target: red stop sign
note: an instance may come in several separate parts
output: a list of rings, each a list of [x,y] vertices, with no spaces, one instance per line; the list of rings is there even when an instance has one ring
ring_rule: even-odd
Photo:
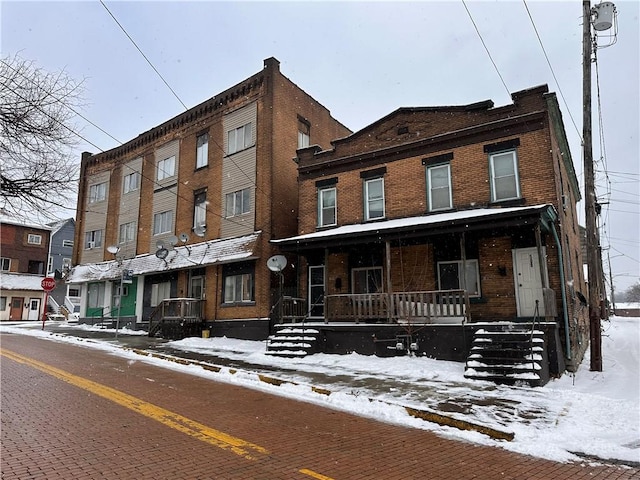
[[[43,290],[47,292],[51,291],[56,288],[56,283],[54,278],[49,277],[45,277],[41,282],[41,286]]]

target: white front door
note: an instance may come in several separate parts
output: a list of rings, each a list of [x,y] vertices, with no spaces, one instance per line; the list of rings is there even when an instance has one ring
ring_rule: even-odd
[[[29,302],[28,319],[29,320],[39,320],[40,318],[40,299],[35,298],[31,298]]]
[[[545,316],[544,308],[542,280],[537,248],[533,248],[513,249],[514,271],[514,276],[517,304],[517,313],[519,317],[532,317],[536,315],[536,301],[538,301],[538,316]]]

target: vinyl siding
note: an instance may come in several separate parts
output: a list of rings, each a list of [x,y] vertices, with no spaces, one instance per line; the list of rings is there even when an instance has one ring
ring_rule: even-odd
[[[121,191],[117,233],[119,237],[120,224],[121,225],[131,222],[136,222],[136,233],[134,241],[126,244],[120,245],[121,250],[121,254],[128,258],[133,256],[137,253],[136,250],[137,235],[140,206],[141,185],[142,179],[141,175],[142,169],[142,158],[139,157],[125,165],[122,170],[122,177],[121,186],[124,186],[124,177],[129,175],[135,171],[139,173],[139,181],[138,188],[125,194],[123,190]]]
[[[110,181],[110,172],[106,171],[93,175],[87,183],[87,190],[85,210],[91,212],[91,215],[87,215],[83,231],[80,240],[81,244],[78,246],[80,253],[81,263],[91,263],[103,261],[104,252],[106,247],[105,243],[106,223],[108,207]],[[95,230],[102,230],[102,246],[85,251],[84,242],[86,233]],[[89,192],[92,185],[95,185],[106,182],[106,199],[103,201],[89,203]]]

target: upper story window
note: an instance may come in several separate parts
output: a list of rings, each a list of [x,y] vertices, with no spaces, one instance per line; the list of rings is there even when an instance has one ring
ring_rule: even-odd
[[[505,152],[490,154],[490,169],[492,196],[493,202],[520,198],[520,190],[517,163],[517,156],[515,150]]]
[[[123,193],[126,194],[130,192],[138,190],[140,185],[140,176],[139,172],[135,172],[128,174],[123,177]]]
[[[226,210],[225,217],[231,217],[249,212],[251,207],[250,204],[250,188],[245,188],[245,189],[233,192],[226,195]]]
[[[365,180],[364,191],[364,200],[365,220],[371,220],[385,218],[384,192],[384,179],[381,177],[372,179]]]
[[[11,260],[10,258],[2,257],[0,259],[0,271],[10,271]]]
[[[102,246],[102,230],[92,230],[94,231],[89,231],[85,233],[84,249],[90,249]]]
[[[73,240],[65,239],[62,242],[62,246],[65,247],[73,247],[74,243],[74,241]]]
[[[252,126],[250,122],[238,128],[234,129],[228,131],[228,154],[232,154],[236,152],[240,151],[252,145]]]
[[[478,260],[474,259],[469,259],[464,262],[466,265],[465,276],[462,275],[463,269],[463,263],[461,260],[453,261],[438,262],[438,280],[440,290],[465,290],[469,296],[477,297],[480,296],[480,280],[478,264]]]
[[[170,233],[173,228],[173,211],[164,211],[166,212],[155,213],[154,216],[153,235],[156,235],[164,233]]]
[[[200,191],[195,193],[194,194],[194,205],[193,226],[194,228],[206,226],[206,191]]]
[[[336,191],[336,187],[329,187],[325,188],[318,189],[318,226],[321,227],[336,225],[337,221],[337,214]]]
[[[298,123],[298,143],[297,149],[308,147],[310,143],[310,125],[308,121],[299,118]]]
[[[443,210],[452,208],[452,196],[451,181],[450,164],[446,164],[436,165],[427,167],[427,183],[428,205],[429,211]]]
[[[136,235],[136,222],[132,221],[127,223],[121,224],[119,228],[119,244],[129,243],[135,241]]]
[[[158,160],[157,169],[157,180],[159,181],[175,176],[176,157],[172,156],[159,161]]]
[[[42,243],[42,237],[41,235],[33,234],[28,234],[27,241],[28,244],[35,245],[41,245]]]
[[[107,182],[102,183],[89,186],[89,203],[94,203],[106,200]]]
[[[29,260],[28,263],[28,272],[26,273],[41,275],[45,273],[45,265],[43,261],[35,260]]]
[[[208,165],[208,148],[209,134],[206,132],[197,136],[196,143],[196,169],[201,168]]]

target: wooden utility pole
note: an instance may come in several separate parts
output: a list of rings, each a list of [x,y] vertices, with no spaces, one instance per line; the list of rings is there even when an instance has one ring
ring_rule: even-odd
[[[600,254],[599,243],[599,233],[596,218],[596,198],[592,146],[591,72],[592,53],[594,46],[591,34],[591,20],[592,16],[590,0],[583,0],[583,146],[585,190],[586,240],[588,281],[589,289],[588,295],[590,330],[590,371],[602,371],[601,327],[600,323],[602,298],[599,286],[601,275],[598,266],[602,263],[597,259]]]

